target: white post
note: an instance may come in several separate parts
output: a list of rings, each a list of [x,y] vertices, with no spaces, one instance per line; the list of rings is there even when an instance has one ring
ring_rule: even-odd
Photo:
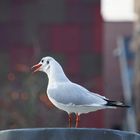
[[[132,89],[131,85],[128,71],[128,67],[126,55],[124,43],[122,36],[120,39],[119,37],[117,44],[118,42],[118,52],[120,67],[121,75],[123,90],[124,97],[126,104],[131,105],[133,105],[132,100]],[[133,106],[132,106],[128,109],[127,110],[127,123],[128,129],[129,131],[133,131],[135,132],[137,131],[136,118],[135,111]]]

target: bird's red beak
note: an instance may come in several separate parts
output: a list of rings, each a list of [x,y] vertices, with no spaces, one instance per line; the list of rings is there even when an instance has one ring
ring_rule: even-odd
[[[38,72],[36,71],[40,71],[39,70],[42,65],[43,64],[38,64],[34,65],[31,69],[33,70],[33,73]]]

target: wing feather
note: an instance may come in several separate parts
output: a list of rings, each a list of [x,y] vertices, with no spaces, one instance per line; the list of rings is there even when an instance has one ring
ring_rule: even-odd
[[[82,105],[91,105],[95,104],[99,105],[103,105],[107,103],[104,99],[106,99],[105,97],[95,93],[93,93],[89,91],[83,87],[77,84],[70,82],[66,83],[62,83],[56,84],[58,85],[52,88],[48,88],[47,92],[51,98],[52,98],[58,102],[65,104]]]

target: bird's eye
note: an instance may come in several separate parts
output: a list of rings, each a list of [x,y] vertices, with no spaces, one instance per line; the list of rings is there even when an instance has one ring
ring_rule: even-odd
[[[47,61],[47,64],[49,64],[49,61]]]
[[[45,60],[41,60],[42,64],[44,61]]]

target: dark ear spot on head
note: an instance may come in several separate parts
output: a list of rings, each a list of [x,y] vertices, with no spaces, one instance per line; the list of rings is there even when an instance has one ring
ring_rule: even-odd
[[[49,60],[47,60],[47,64],[49,64]]]

